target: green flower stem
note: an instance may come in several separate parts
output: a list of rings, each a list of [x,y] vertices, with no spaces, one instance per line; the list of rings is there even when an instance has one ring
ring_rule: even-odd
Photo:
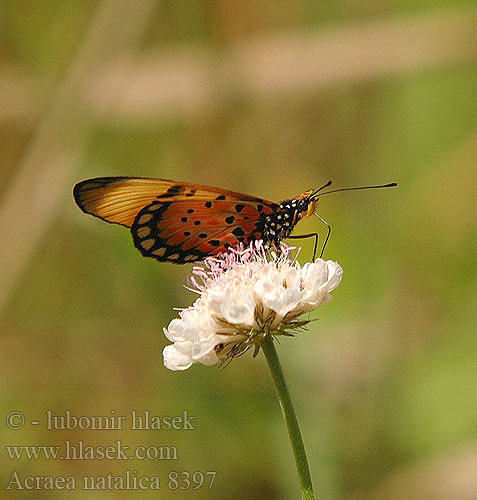
[[[289,393],[284,377],[272,336],[267,334],[261,344],[263,350],[270,370],[281,408],[287,427],[294,455],[302,493],[301,500],[313,500],[314,496],[311,477],[304,446],[298,422]]]

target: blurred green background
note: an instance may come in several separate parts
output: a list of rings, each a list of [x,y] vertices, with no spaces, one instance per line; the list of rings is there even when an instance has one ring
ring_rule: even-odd
[[[338,187],[399,181],[398,189],[339,194],[323,198],[319,212],[334,228],[325,256],[341,263],[345,274],[331,304],[315,312],[309,331],[280,342],[279,353],[292,393],[309,457],[317,499],[477,500],[477,350],[475,312],[477,300],[477,203],[477,10],[474,2],[268,1],[102,0],[2,0],[0,8],[0,290],[2,445],[60,445],[69,440],[87,445],[176,446],[179,460],[12,460],[2,446],[1,497],[43,499],[177,498],[200,499],[287,499],[300,497],[292,454],[264,358],[246,355],[223,370],[196,366],[184,373],[170,372],[162,365],[163,327],[195,297],[182,287],[191,268],[141,259],[127,230],[86,216],[75,206],[70,192],[74,183],[88,177],[112,175],[152,176],[213,185],[280,201],[331,180]],[[46,430],[46,410],[58,415],[128,415],[132,409],[154,415],[180,415],[184,410],[195,417],[196,430]],[[126,470],[162,478],[161,491],[82,491],[81,476],[121,475]],[[77,490],[4,490],[16,470],[20,476],[76,476]],[[213,489],[172,491],[167,487],[168,471],[217,471]],[[20,430],[9,429],[4,418],[12,411],[22,411],[28,423]],[[318,219],[302,221],[298,232],[324,231]],[[302,262],[311,256],[311,241],[301,253]]]

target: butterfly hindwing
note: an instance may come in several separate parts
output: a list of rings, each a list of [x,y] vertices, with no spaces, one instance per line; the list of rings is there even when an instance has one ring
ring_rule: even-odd
[[[241,243],[246,244],[255,239],[260,239],[262,235],[264,216],[272,212],[274,204],[250,202],[241,202],[241,200],[207,200],[194,198],[185,202],[156,201],[140,211],[131,229],[135,245],[143,255],[162,261],[169,261],[178,263],[193,262],[222,252]]]

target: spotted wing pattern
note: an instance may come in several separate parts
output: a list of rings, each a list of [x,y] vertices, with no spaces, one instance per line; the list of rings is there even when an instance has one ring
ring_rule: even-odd
[[[280,208],[278,204],[248,195],[206,186],[159,179],[113,177],[91,179],[77,184],[74,189],[75,200],[82,210],[108,222],[120,224],[130,228],[136,248],[145,256],[154,258],[158,260],[179,263],[193,262],[224,251],[241,243],[246,244],[253,240],[262,238],[267,217],[274,214]]]

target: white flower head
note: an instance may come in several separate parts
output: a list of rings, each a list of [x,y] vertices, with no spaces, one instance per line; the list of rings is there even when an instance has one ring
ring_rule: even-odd
[[[163,352],[165,367],[174,370],[185,370],[195,363],[210,365],[229,360],[254,346],[256,354],[265,335],[292,335],[293,331],[304,327],[310,320],[298,320],[301,315],[329,302],[333,298],[330,294],[340,283],[344,271],[335,261],[319,259],[301,266],[296,259],[290,259],[293,248],[282,244],[281,250],[265,249],[259,240],[248,247],[205,259],[201,265],[194,267],[190,288],[201,295],[192,305],[179,313],[179,318],[173,319],[164,331],[166,337],[174,343],[165,347]]]

